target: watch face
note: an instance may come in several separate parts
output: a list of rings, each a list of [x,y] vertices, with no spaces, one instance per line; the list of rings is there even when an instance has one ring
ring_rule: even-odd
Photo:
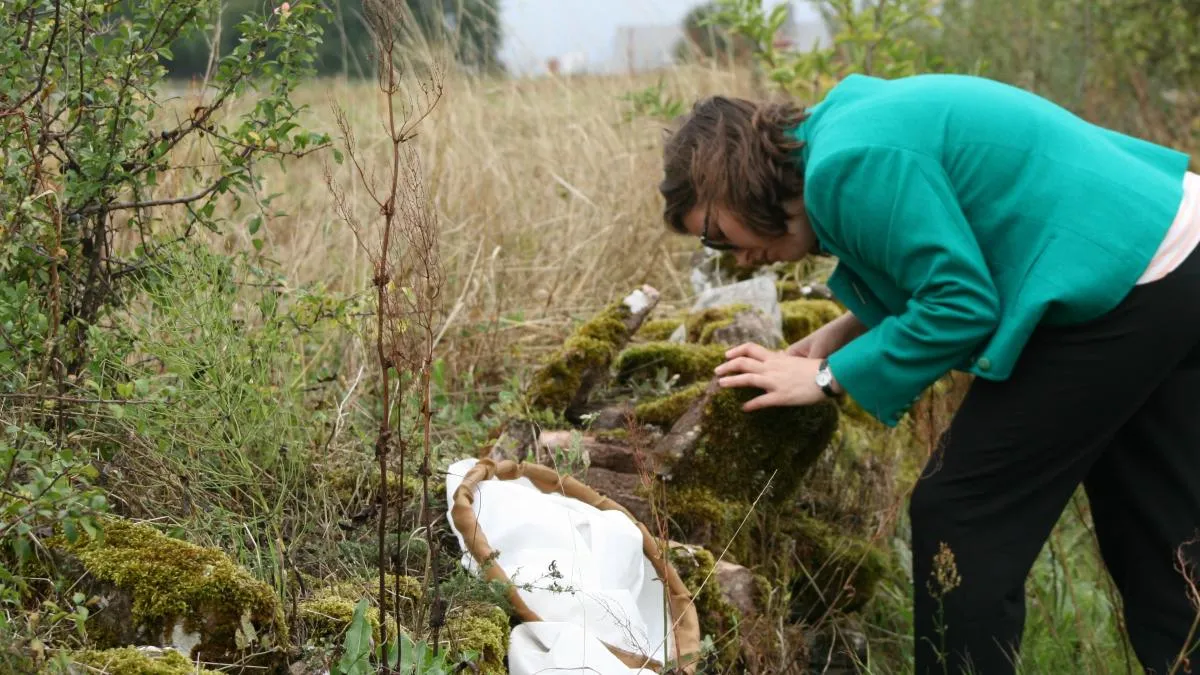
[[[831,374],[827,371],[818,371],[816,377],[816,381],[819,386],[824,386],[830,384],[832,379]]]

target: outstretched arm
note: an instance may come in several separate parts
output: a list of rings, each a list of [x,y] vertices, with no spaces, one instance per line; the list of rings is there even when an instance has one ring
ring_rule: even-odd
[[[883,273],[911,297],[904,312],[886,319],[830,356],[830,366],[839,383],[863,408],[888,425],[893,425],[924,389],[967,358],[993,332],[1000,318],[999,298],[977,240],[960,207],[952,185],[939,163],[924,154],[898,148],[871,147],[845,150],[825,158],[812,167],[805,198],[827,237],[860,264]]]

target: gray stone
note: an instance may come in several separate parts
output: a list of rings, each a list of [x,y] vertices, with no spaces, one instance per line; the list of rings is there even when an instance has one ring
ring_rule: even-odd
[[[772,272],[747,280],[704,290],[693,304],[690,311],[694,312],[706,309],[742,304],[748,305],[761,312],[766,322],[761,330],[765,332],[765,338],[782,340],[782,314],[779,304],[776,285],[776,277]],[[669,337],[671,341],[681,343],[686,340],[686,331],[682,326]]]

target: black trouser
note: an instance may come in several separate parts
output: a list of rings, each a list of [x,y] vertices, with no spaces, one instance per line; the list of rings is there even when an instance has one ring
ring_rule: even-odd
[[[1025,620],[1024,581],[1055,523],[1080,483],[1085,487],[1105,563],[1122,597],[1127,625],[1136,656],[1149,673],[1165,674],[1180,653],[1197,612],[1190,602],[1177,554],[1193,565],[1200,561],[1200,546],[1188,542],[1200,535],[1200,250],[1166,278],[1136,288],[1113,312],[1083,325],[1040,329],[1031,339],[1009,381],[989,382],[977,378],[917,485],[911,499],[915,601],[916,673],[1012,673]],[[936,579],[940,560],[943,586],[958,586],[944,592]],[[1023,672],[1039,672],[1036,664],[1024,663]]]

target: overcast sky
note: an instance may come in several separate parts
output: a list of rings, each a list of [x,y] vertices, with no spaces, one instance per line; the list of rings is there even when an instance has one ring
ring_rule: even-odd
[[[617,26],[629,24],[678,24],[692,7],[702,4],[704,0],[501,0],[502,19],[505,35],[501,56],[514,72],[527,72],[532,69],[541,69],[548,58],[555,57],[562,59],[573,52],[585,54],[589,69],[601,69],[612,57],[612,48]],[[795,0],[797,17],[816,16],[806,0]],[[767,8],[779,4],[779,0],[765,0]]]

